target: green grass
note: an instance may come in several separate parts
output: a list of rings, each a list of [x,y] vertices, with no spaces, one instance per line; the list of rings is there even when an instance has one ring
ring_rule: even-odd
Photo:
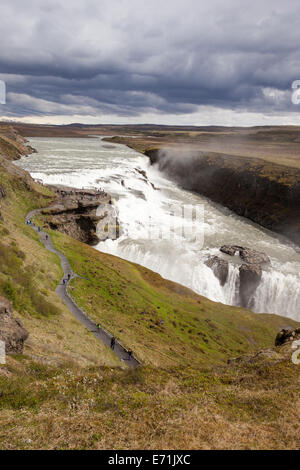
[[[19,249],[17,244],[13,241],[11,245],[6,245],[0,242],[0,261],[1,265],[0,280],[0,293],[11,301],[14,307],[18,312],[23,313],[27,312],[32,315],[41,316],[39,315],[47,316],[56,315],[60,312],[57,307],[46,299],[49,289],[55,290],[55,284],[50,285],[48,289],[40,290],[38,284],[41,281],[35,278],[35,270],[34,265],[28,265],[24,268],[25,253]]]
[[[25,224],[25,215],[39,204],[47,206],[52,198],[47,190],[32,183],[31,191],[22,179],[16,178],[0,167],[0,182],[5,188],[6,196],[2,203],[3,209],[2,211],[4,220],[0,220],[0,230],[2,235],[0,241],[0,293],[5,296],[12,302],[15,309],[22,313],[26,312],[32,315],[55,315],[59,313],[57,307],[47,299],[48,291],[55,289],[57,279],[49,278],[46,272],[38,271],[36,264],[36,259],[21,249],[19,243],[16,239],[19,234],[27,236],[39,243],[37,234]],[[47,285],[47,288],[42,295],[38,284]]]
[[[100,252],[63,234],[51,232],[55,247],[64,253],[70,260],[73,270],[83,278],[75,279],[71,284],[70,292],[75,301],[85,310],[90,317],[110,331],[127,347],[131,347],[140,359],[145,363],[162,366],[225,363],[227,359],[259,348],[273,345],[275,336],[279,329],[288,323],[292,326],[297,324],[291,320],[274,315],[258,315],[244,309],[227,306],[210,301],[177,284],[165,280],[158,275],[143,267]]]
[[[113,333],[143,361],[143,367],[130,371],[103,345],[73,317],[54,291],[62,276],[59,259],[39,242],[37,233],[25,224],[25,216],[30,209],[48,206],[52,196],[49,190],[27,181],[8,166],[0,166],[0,183],[5,188],[6,197],[1,199],[0,248],[0,291],[14,302],[15,315],[20,316],[29,334],[24,355],[9,355],[6,364],[0,367],[0,449],[223,449],[268,449],[299,449],[299,379],[300,368],[286,358],[275,361],[264,359],[260,362],[225,365],[228,358],[245,353],[250,354],[260,348],[273,346],[276,332],[283,326],[297,324],[291,320],[274,315],[255,315],[249,311],[212,302],[175,283],[169,282],[147,269],[112,256],[104,254],[61,233],[51,232],[55,246],[68,257],[74,270],[85,279],[75,279],[70,287],[70,293],[89,315]]]
[[[145,367],[135,370],[99,367],[79,368],[66,363],[58,367],[42,365],[28,357],[15,356],[9,359],[7,369],[11,374],[10,379],[0,377],[0,417],[2,425],[0,432],[0,449],[179,449],[295,449],[299,447],[299,392],[298,388],[300,368],[285,360],[278,363],[245,364],[234,367],[213,367],[208,370],[202,367],[177,367],[167,368]]]
[[[20,317],[29,334],[29,338],[24,349],[31,354],[58,363],[68,360],[81,364],[121,365],[119,359],[111,352],[109,348],[103,345],[75,319],[59,298],[55,291],[56,287],[62,279],[63,273],[58,256],[48,251],[40,241],[37,233],[25,223],[26,214],[35,208],[46,207],[50,204],[54,197],[49,189],[34,183],[28,175],[8,161],[0,158],[0,183],[5,190],[6,196],[0,200],[0,294],[8,298],[12,302],[16,317]]]

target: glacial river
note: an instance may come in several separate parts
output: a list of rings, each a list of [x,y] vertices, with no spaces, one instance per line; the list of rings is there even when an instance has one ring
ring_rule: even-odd
[[[16,163],[31,173],[32,177],[49,184],[61,184],[81,188],[102,188],[112,195],[121,228],[121,236],[117,240],[100,242],[95,248],[103,252],[109,253],[145,266],[167,278],[189,287],[196,292],[218,302],[233,305],[238,304],[239,275],[237,258],[226,257],[231,262],[227,283],[222,287],[210,268],[203,263],[209,255],[220,254],[219,247],[225,244],[234,244],[252,248],[268,254],[272,264],[264,269],[261,283],[255,293],[253,301],[253,310],[258,313],[277,313],[300,321],[300,254],[290,242],[278,238],[275,234],[256,225],[211,202],[202,196],[183,189],[168,179],[154,167],[150,166],[148,158],[125,146],[104,142],[99,136],[89,138],[30,138],[29,143],[39,152],[23,158]],[[194,220],[189,216],[194,213]]]

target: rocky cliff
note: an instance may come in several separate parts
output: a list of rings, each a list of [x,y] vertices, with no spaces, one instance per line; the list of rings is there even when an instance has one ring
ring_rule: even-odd
[[[0,128],[0,156],[4,156],[5,159],[10,160],[15,160],[19,159],[23,155],[28,155],[35,152],[33,148],[27,144],[27,140],[16,131],[13,127],[8,125],[3,127],[3,124]]]
[[[158,168],[185,188],[199,193],[243,216],[269,229],[286,236],[299,245],[300,241],[300,170],[256,159],[210,152],[191,151],[184,149],[149,149],[144,152],[149,157],[152,164],[157,164]]]
[[[23,353],[24,342],[28,337],[28,333],[23,327],[21,321],[14,318],[11,304],[5,297],[0,297],[0,340],[5,342],[6,353]]]
[[[231,245],[223,245],[220,249],[221,252],[227,255],[232,256],[238,255],[240,263],[239,268],[239,305],[248,308],[253,308],[253,296],[260,283],[262,276],[262,268],[266,265],[270,264],[270,259],[266,254],[246,247]],[[229,261],[218,256],[214,255],[215,256],[209,256],[205,263],[209,267],[211,268],[215,275],[219,280],[223,287],[227,281],[229,270]]]
[[[119,224],[112,205],[110,196],[102,191],[92,190],[81,190],[74,188],[59,186],[48,186],[54,194],[55,199],[51,207],[43,211],[44,220],[46,225],[52,229],[60,231],[69,235],[87,244],[93,245],[108,238],[113,239],[119,237]],[[28,172],[15,165],[12,160],[18,160],[21,156],[36,152],[33,148],[28,145],[26,139],[20,135],[12,126],[0,125],[0,166],[11,175],[18,178],[27,189],[39,193],[42,186],[34,181]],[[0,199],[5,197],[5,187],[0,184]],[[48,199],[53,201],[53,193]],[[0,205],[0,219],[1,217],[1,203]]]
[[[108,238],[114,239],[118,237],[118,222],[111,204],[111,196],[102,191],[83,189],[79,189],[61,186],[48,186],[57,196],[56,202],[50,207],[42,211],[46,225],[53,229],[69,235],[87,244],[93,245]]]

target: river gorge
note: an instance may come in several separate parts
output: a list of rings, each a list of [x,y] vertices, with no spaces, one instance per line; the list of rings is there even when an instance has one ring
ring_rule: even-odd
[[[179,283],[212,300],[231,305],[239,305],[239,258],[220,253],[219,248],[223,245],[237,245],[254,249],[266,253],[272,263],[264,266],[261,281],[253,296],[251,307],[257,313],[277,313],[300,321],[300,253],[291,242],[263,228],[198,194],[184,189],[161,172],[156,165],[151,165],[149,158],[121,144],[109,144],[100,137],[80,138],[29,138],[30,145],[38,152],[20,159],[16,164],[29,171],[33,178],[41,180],[45,184],[62,185],[90,189],[102,189],[111,195],[113,204],[120,227],[120,235],[118,239],[101,241],[94,247],[100,251],[112,254],[147,267],[168,279]],[[229,272],[224,286],[205,263],[208,258],[217,255],[229,261]],[[180,211],[184,208],[196,208],[198,217],[193,221],[188,217],[183,218]]]

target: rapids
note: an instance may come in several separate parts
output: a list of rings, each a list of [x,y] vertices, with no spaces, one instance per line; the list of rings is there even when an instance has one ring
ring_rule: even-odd
[[[30,172],[33,177],[49,184],[60,184],[83,188],[102,188],[112,195],[121,230],[121,238],[98,243],[97,249],[143,265],[169,279],[177,282],[212,300],[235,306],[238,302],[239,274],[237,260],[230,257],[226,258],[232,262],[226,284],[222,287],[210,268],[203,264],[208,255],[220,255],[219,247],[224,244],[235,244],[252,248],[267,253],[271,260],[271,265],[264,269],[262,280],[253,299],[255,312],[277,313],[300,321],[300,254],[291,243],[219,206],[199,195],[183,189],[168,179],[155,168],[150,166],[148,158],[125,146],[103,142],[101,137],[88,138],[30,138],[29,143],[39,152],[23,158],[16,163]],[[182,206],[188,214],[191,208],[197,208],[195,221],[190,217],[183,218],[181,212]]]

